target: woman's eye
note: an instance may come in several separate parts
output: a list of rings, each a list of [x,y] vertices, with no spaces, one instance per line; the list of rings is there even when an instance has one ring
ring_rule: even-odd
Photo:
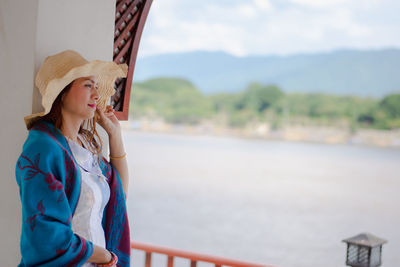
[[[88,84],[84,86],[91,88],[92,88],[92,85],[90,84]],[[94,87],[97,91],[99,89],[97,85],[96,87]]]

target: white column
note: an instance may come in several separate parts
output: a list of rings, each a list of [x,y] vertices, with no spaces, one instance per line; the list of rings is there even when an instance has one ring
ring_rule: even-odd
[[[25,127],[23,117],[32,113],[42,111],[40,94],[34,84],[34,78],[42,62],[45,57],[67,49],[76,50],[89,60],[98,59],[111,61],[113,53],[113,38],[116,1],[104,0],[0,0],[0,79],[1,93],[0,98],[1,126],[0,137],[1,147],[0,152],[1,158],[0,165],[2,172],[0,191],[0,208],[1,244],[0,257],[2,266],[16,266],[20,260],[20,252],[19,247],[21,227],[21,208],[18,188],[15,178],[15,164],[28,133]],[[105,138],[105,131],[100,131],[105,149],[103,151],[104,155],[108,155],[108,143]]]

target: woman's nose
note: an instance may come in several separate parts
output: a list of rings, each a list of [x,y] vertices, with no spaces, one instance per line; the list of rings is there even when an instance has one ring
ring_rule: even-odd
[[[99,99],[99,94],[98,89],[96,86],[93,91],[92,96],[96,101]]]

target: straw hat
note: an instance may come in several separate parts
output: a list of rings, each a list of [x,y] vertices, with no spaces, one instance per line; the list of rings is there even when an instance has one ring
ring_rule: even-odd
[[[39,91],[42,97],[42,104],[44,111],[24,117],[24,120],[27,127],[32,122],[49,113],[53,103],[61,91],[71,82],[78,78],[90,76],[97,76],[99,98],[97,105],[100,109],[104,111],[108,100],[115,92],[114,86],[115,80],[119,77],[126,77],[128,69],[127,64],[117,64],[111,61],[94,60],[89,62],[78,53],[72,50],[67,50],[54,55],[46,57],[35,79],[35,84]]]

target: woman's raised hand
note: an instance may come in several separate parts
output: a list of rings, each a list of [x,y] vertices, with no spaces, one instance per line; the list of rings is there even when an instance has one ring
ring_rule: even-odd
[[[114,109],[111,105],[107,105],[105,113],[96,106],[96,112],[98,115],[98,121],[99,125],[103,127],[110,137],[111,136],[122,131],[121,130],[120,124],[118,119],[114,113]]]

